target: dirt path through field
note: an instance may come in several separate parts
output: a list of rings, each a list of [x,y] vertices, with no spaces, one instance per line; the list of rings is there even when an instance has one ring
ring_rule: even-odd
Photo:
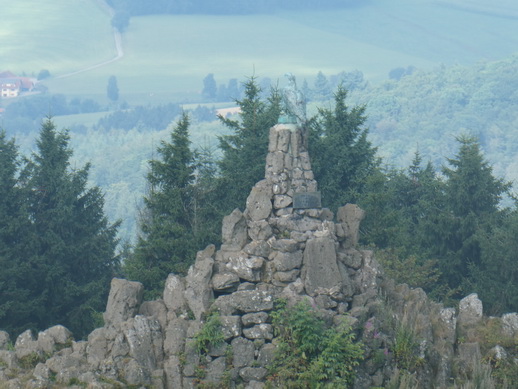
[[[124,54],[122,43],[122,35],[116,28],[112,28],[113,32],[114,43],[116,51],[115,57],[111,59],[88,67],[72,72],[60,75],[55,77],[55,79],[60,79],[65,78],[79,74],[107,65],[116,61],[122,58]],[[114,13],[113,9],[103,0],[93,0],[101,9],[107,13],[112,17]]]

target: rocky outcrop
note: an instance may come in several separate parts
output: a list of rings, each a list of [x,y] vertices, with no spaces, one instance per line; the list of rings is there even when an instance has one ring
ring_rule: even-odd
[[[20,334],[12,348],[7,334],[0,331],[0,379],[8,382],[9,387],[22,387],[21,381],[6,374],[22,367],[27,371],[23,388],[41,388],[85,382],[92,388],[145,387],[178,389],[195,387],[202,381],[209,387],[235,387],[238,381],[244,389],[263,388],[268,366],[274,358],[276,346],[270,315],[276,298],[284,298],[292,304],[305,299],[331,323],[339,323],[345,316],[365,346],[365,360],[357,369],[355,388],[379,387],[388,383],[401,360],[397,337],[410,334],[414,347],[409,358],[420,388],[447,388],[453,376],[468,371],[474,360],[479,360],[484,352],[476,338],[477,327],[490,320],[482,316],[482,305],[475,294],[460,301],[459,312],[430,301],[422,290],[395,284],[384,277],[372,251],[358,248],[359,227],[365,213],[356,205],[348,204],[338,210],[336,219],[331,211],[318,207],[318,192],[300,130],[289,124],[275,126],[270,131],[269,151],[266,162],[265,177],[252,188],[244,212],[236,209],[222,221],[222,247],[209,246],[199,253],[185,278],[172,274],[166,280],[162,299],[142,302],[143,288],[140,283],[119,279],[113,279],[104,318],[104,326],[93,331],[85,341],[74,341],[65,327],[55,326],[34,337],[30,331]],[[200,354],[197,336],[203,329],[211,312],[218,312],[223,340]],[[518,315],[514,313],[502,316],[501,329],[506,336],[515,337],[518,333]],[[295,203],[296,196],[309,195],[311,207]],[[506,351],[502,346],[491,350],[492,355],[504,358]]]

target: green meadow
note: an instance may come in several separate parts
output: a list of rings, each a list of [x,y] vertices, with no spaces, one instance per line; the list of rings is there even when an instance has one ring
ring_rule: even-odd
[[[195,102],[199,100],[203,77],[214,72],[217,83],[226,83],[229,78],[243,79],[252,75],[283,81],[282,75],[288,71],[311,82],[318,71],[330,74],[358,69],[371,81],[385,80],[391,68],[411,66],[422,68],[432,68],[441,64],[472,63],[482,59],[498,59],[515,52],[517,43],[512,32],[515,27],[515,19],[498,16],[498,1],[492,8],[492,14],[468,6],[456,8],[445,2],[429,0],[369,0],[363,6],[338,11],[288,12],[271,15],[227,16],[192,15],[152,15],[132,18],[123,39],[124,56],[118,60],[100,67],[63,78],[55,78],[45,81],[51,92],[106,101],[106,82],[111,75],[117,76],[121,99],[133,104],[158,104],[172,101]],[[0,0],[4,15],[8,21],[0,26],[0,56],[3,68],[16,72],[36,73],[46,68],[55,76],[71,73],[114,58],[116,54],[108,13],[92,0],[57,0],[45,3],[29,0],[15,2]],[[510,6],[507,0],[500,0],[504,11]]]
[[[40,70],[47,69],[54,75],[66,73],[104,61],[108,60],[116,54],[111,33],[110,18],[93,0],[55,0],[43,2],[36,0],[24,0],[20,1],[0,0],[0,8],[2,12],[2,23],[0,23],[0,70],[9,70],[18,74],[37,75]]]

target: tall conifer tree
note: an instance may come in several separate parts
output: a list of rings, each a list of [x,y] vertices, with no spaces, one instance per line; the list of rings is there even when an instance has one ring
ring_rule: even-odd
[[[30,191],[28,197],[28,208],[31,224],[31,233],[27,236],[29,243],[27,257],[32,274],[25,274],[30,291],[28,298],[41,302],[38,309],[33,312],[34,321],[40,329],[55,324],[63,324],[73,330],[77,336],[83,335],[92,329],[96,323],[96,311],[103,310],[111,278],[115,275],[118,267],[118,260],[115,255],[117,223],[110,225],[103,212],[104,200],[99,187],[87,187],[89,164],[80,169],[71,169],[70,162],[72,151],[69,147],[69,136],[67,131],[58,132],[52,120],[48,119],[43,123],[37,143],[37,151],[33,156],[24,173],[27,178],[26,188]]]
[[[246,199],[251,189],[255,183],[264,178],[264,169],[268,146],[269,129],[276,124],[281,110],[281,95],[274,89],[266,101],[261,98],[261,89],[256,82],[255,78],[251,77],[245,84],[244,98],[236,101],[241,110],[239,120],[236,120],[220,117],[221,122],[234,133],[220,137],[220,147],[223,153],[219,166],[221,175],[219,179],[219,194],[223,212],[227,213],[238,207],[243,208]]]
[[[335,94],[335,105],[333,109],[320,109],[317,116],[311,120],[311,137],[309,141],[309,150],[316,179],[322,192],[322,200],[325,206],[335,210],[346,203],[356,202],[360,199],[360,195],[364,190],[365,184],[368,176],[373,174],[379,163],[375,155],[376,150],[367,138],[368,129],[363,127],[366,119],[364,115],[365,108],[360,106],[349,109],[345,102],[348,93],[341,84]]]
[[[133,256],[126,260],[125,269],[126,276],[143,282],[149,295],[156,295],[161,293],[164,282],[170,272],[185,274],[190,265],[194,260],[197,247],[193,229],[194,221],[193,186],[195,182],[196,154],[190,150],[189,127],[189,121],[188,114],[184,113],[171,134],[171,142],[162,141],[158,150],[159,158],[150,161],[150,169],[147,178],[150,187],[149,193],[144,199],[145,208],[142,214],[140,227],[141,231]]]
[[[462,136],[458,138],[460,146],[458,153],[455,158],[448,159],[449,167],[444,167],[443,172],[446,177],[445,188],[445,210],[438,220],[436,232],[439,253],[442,265],[442,271],[451,287],[460,286],[468,277],[470,265],[476,267],[480,265],[481,256],[480,235],[489,231],[500,222],[499,220],[503,213],[498,207],[503,195],[509,190],[511,184],[493,176],[492,168],[483,156],[478,142],[474,137]]]

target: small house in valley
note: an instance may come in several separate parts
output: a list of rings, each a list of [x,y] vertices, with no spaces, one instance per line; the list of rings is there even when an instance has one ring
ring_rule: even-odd
[[[32,78],[26,77],[18,77],[13,72],[5,71],[0,73],[0,98],[10,98],[19,96],[23,92],[28,92],[32,91],[34,87],[34,82]]]

